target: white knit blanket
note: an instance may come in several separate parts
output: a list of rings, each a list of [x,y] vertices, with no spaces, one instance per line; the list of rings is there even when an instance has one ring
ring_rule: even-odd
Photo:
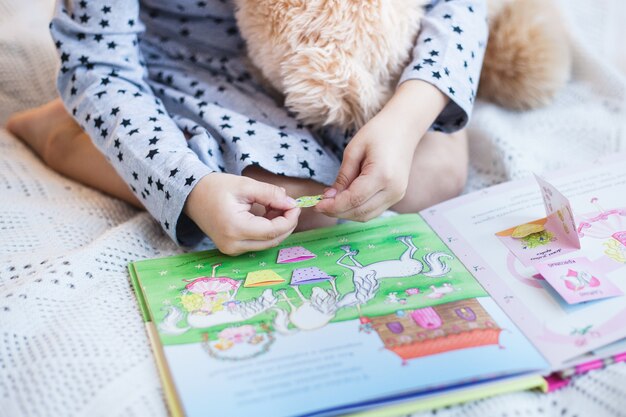
[[[173,254],[182,251],[169,241],[147,214],[136,211],[125,204],[63,178],[46,168],[26,147],[0,129],[0,416],[163,416],[167,414],[155,365],[125,267],[130,261]],[[565,16],[571,25],[575,60],[574,80],[550,107],[529,113],[511,113],[490,105],[478,104],[471,129],[472,168],[468,190],[526,175],[530,171],[543,172],[623,150],[626,139],[626,79],[618,68],[626,63],[620,25],[626,18],[624,0],[563,0]],[[54,96],[54,52],[46,30],[50,0],[0,0],[0,124],[10,112],[47,101]],[[626,416],[626,363],[577,378],[569,387],[548,395],[525,391],[436,411],[438,416]]]

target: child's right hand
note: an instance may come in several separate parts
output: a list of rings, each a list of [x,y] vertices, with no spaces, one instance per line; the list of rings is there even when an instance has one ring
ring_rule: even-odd
[[[276,246],[292,233],[297,225],[300,211],[295,205],[295,201],[288,196],[283,188],[242,176],[218,173],[211,173],[200,180],[189,195],[185,207],[185,212],[196,224],[200,229],[210,237],[221,252],[230,255],[236,255],[250,251],[257,251]],[[255,203],[265,208],[265,212],[255,214],[253,208]]]

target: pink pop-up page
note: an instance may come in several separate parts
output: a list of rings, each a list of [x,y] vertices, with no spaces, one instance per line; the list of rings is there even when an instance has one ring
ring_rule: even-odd
[[[592,162],[587,166],[547,176],[547,183],[555,186],[537,187],[537,179],[529,178],[484,189],[443,203],[422,211],[422,216],[556,369],[585,353],[626,337],[626,304],[623,294],[589,303],[578,303],[574,309],[556,294],[546,288],[535,264],[561,261],[568,259],[586,258],[591,265],[592,275],[602,282],[617,287],[621,293],[626,293],[626,216],[624,197],[626,193],[626,155],[619,155],[609,159]],[[537,233],[531,237],[515,239],[511,237],[517,225],[532,225],[521,230]],[[510,249],[513,244],[518,246],[514,251]],[[595,280],[590,278],[589,283],[595,285]],[[503,237],[507,237],[508,244],[504,244]],[[587,288],[598,288],[587,284]]]
[[[545,209],[546,217],[509,228],[496,234],[501,241],[525,266],[529,267],[556,257],[579,250],[581,246],[576,229],[576,224],[570,202],[555,186],[535,175],[541,191]]]
[[[541,275],[558,293],[567,303],[572,304],[597,300],[623,295],[622,291],[602,274],[597,269],[587,258],[579,257],[541,263],[535,266]]]

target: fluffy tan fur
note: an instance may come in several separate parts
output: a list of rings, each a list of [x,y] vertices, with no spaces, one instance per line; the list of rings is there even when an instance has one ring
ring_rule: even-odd
[[[238,0],[236,15],[241,32],[247,43],[249,56],[272,86],[284,94],[286,107],[302,121],[316,125],[360,126],[377,112],[390,97],[404,65],[409,61],[411,48],[419,29],[419,21],[423,14],[422,1],[403,0]]]
[[[565,30],[556,10],[549,0],[493,0],[490,4],[490,35],[484,61],[478,93],[480,98],[494,102],[504,107],[517,110],[526,110],[549,104],[553,97],[568,81],[571,70],[571,52]]]
[[[376,114],[391,96],[402,71],[409,61],[423,11],[424,0],[236,0],[236,17],[251,60],[270,84],[284,96],[285,106],[304,122],[318,126],[332,125],[344,128],[358,128]],[[479,93],[482,97],[513,109],[529,108],[547,103],[568,78],[570,64],[569,55],[564,44],[564,31],[558,24],[553,9],[545,9],[546,0],[490,0],[491,31]]]

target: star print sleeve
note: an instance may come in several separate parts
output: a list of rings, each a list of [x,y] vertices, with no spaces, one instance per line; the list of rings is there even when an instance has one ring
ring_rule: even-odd
[[[65,106],[129,186],[148,211],[157,219],[170,237],[181,244],[193,244],[202,237],[201,231],[182,212],[187,197],[194,185],[204,176],[214,171],[204,164],[187,146],[185,136],[169,116],[159,99],[155,98],[145,80],[147,73],[138,45],[138,35],[144,28],[138,17],[139,9],[138,1],[121,0],[59,2],[50,28],[62,63],[58,78],[58,88]]]
[[[488,33],[486,4],[484,0],[433,0],[426,8],[426,13],[421,22],[421,27],[416,44],[412,53],[412,62],[406,68],[401,76],[400,83],[414,78],[431,83],[450,98],[450,102],[432,125],[432,129],[437,131],[454,132],[464,127],[468,122],[471,115],[481,70]]]

